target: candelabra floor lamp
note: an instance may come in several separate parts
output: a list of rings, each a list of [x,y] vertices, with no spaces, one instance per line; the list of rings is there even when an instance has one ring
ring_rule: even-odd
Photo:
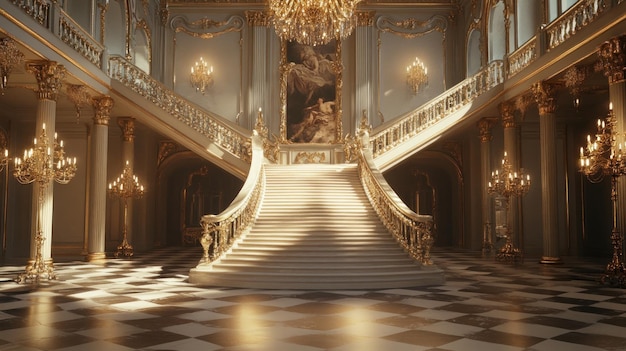
[[[595,183],[600,182],[606,175],[611,177],[611,196],[613,223],[610,237],[613,250],[612,257],[600,279],[601,283],[626,288],[626,268],[624,263],[622,249],[623,237],[617,226],[617,206],[618,192],[617,187],[618,179],[626,173],[626,155],[622,151],[622,143],[626,140],[623,135],[618,135],[615,129],[616,125],[616,119],[610,104],[608,114],[604,121],[599,119],[597,125],[597,133],[593,140],[589,134],[587,138],[587,147],[580,147],[580,170],[590,182]]]
[[[39,138],[35,138],[33,148],[25,150],[23,158],[15,158],[14,176],[20,184],[29,184],[34,182],[38,184],[37,211],[35,243],[36,247],[35,258],[26,265],[25,272],[18,275],[15,282],[22,283],[26,282],[39,283],[42,278],[50,280],[57,279],[52,262],[43,259],[42,246],[45,239],[42,228],[43,203],[46,190],[52,181],[62,184],[67,184],[75,175],[77,169],[76,164],[76,158],[71,159],[66,158],[63,146],[63,141],[57,142],[56,132],[52,147],[50,147],[44,123]]]
[[[119,177],[108,186],[109,195],[120,198],[123,204],[123,238],[121,243],[117,247],[117,249],[114,255],[117,259],[121,255],[127,257],[133,256],[134,250],[128,239],[128,200],[132,198],[141,198],[144,194],[145,191],[143,185],[140,184],[137,176],[133,174],[128,161],[127,161],[123,171]]]
[[[491,179],[488,184],[488,193],[492,195],[498,195],[502,196],[505,205],[506,217],[505,242],[503,246],[496,254],[495,258],[499,261],[516,263],[521,262],[523,258],[522,251],[514,245],[512,240],[513,232],[511,226],[510,201],[512,197],[521,197],[527,193],[531,185],[530,176],[525,174],[522,168],[519,172],[514,171],[508,159],[505,150],[501,168],[492,172]]]

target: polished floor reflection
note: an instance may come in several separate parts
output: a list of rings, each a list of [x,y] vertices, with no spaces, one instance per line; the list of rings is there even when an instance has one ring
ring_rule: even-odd
[[[518,266],[496,263],[475,253],[441,250],[434,253],[434,259],[446,273],[445,285],[423,288],[378,290],[314,291],[231,289],[216,287],[197,287],[187,283],[187,274],[199,256],[199,248],[171,248],[138,255],[131,259],[112,259],[102,266],[79,262],[57,263],[56,268],[60,280],[37,287],[18,285],[10,280],[24,267],[0,266],[0,350],[264,350],[352,350],[357,351],[488,350],[626,350],[626,290],[598,285],[597,279],[603,268],[603,261],[565,260],[565,265],[545,266],[529,260]]]

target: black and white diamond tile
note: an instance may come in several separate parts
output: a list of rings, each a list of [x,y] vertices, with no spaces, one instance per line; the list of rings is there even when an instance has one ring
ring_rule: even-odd
[[[63,262],[55,265],[59,280],[35,286],[15,284],[12,279],[23,267],[0,266],[0,350],[110,351],[135,350],[304,350],[366,351],[439,350],[525,350],[529,351],[626,350],[626,290],[602,286],[596,281],[603,269],[603,262],[590,260],[565,261],[563,265],[545,267],[527,259],[523,265],[506,265],[482,258],[476,253],[440,250],[434,253],[434,259],[446,272],[446,284],[439,286],[404,289],[325,291],[262,290],[198,287],[187,283],[188,270],[197,263],[200,253],[199,248],[170,248],[137,255],[131,259],[112,259],[101,265],[78,262]]]

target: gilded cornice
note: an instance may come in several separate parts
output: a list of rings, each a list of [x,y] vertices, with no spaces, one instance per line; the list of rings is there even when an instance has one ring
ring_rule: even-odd
[[[621,82],[625,80],[626,62],[626,35],[622,35],[611,39],[601,45],[598,52],[599,61],[601,68],[604,72],[605,76],[608,77],[610,84]]]
[[[100,96],[102,97],[93,98],[92,103],[94,110],[94,124],[99,125],[103,125],[108,126],[110,118],[110,115],[114,102],[112,98],[108,96]]]
[[[135,133],[134,135],[135,127],[135,118],[131,117],[118,117],[117,120],[118,125],[122,131],[123,135],[123,141],[128,142],[132,142],[134,141]]]
[[[413,18],[409,18],[398,21],[386,16],[380,16],[376,22],[376,28],[381,31],[390,33],[401,36],[405,38],[411,38],[420,37],[435,31],[441,32],[444,36],[447,28],[447,20],[445,16],[436,15],[424,21]]]
[[[37,81],[38,87],[37,91],[38,99],[42,100],[44,99],[57,101],[56,100],[62,85],[62,81],[65,76],[66,70],[64,66],[53,61],[30,61],[26,63],[27,72],[28,71],[35,75]]]
[[[205,17],[190,23],[186,17],[180,15],[172,18],[171,27],[176,33],[182,32],[191,36],[204,39],[210,39],[220,35],[236,31],[241,31],[245,22],[243,18],[239,16],[231,16],[227,21],[215,21]]]
[[[369,26],[373,26],[374,22],[375,11],[357,11],[355,14],[356,21],[356,25],[359,26],[364,27]]]
[[[555,85],[541,81],[532,85],[531,90],[539,109],[539,115],[551,114],[555,112],[556,110]]]
[[[499,104],[500,117],[501,117],[503,128],[507,129],[508,128],[515,128],[516,124],[514,112],[515,110],[514,104],[508,101],[506,101]]]
[[[271,19],[267,11],[246,11],[245,13],[248,26],[255,26],[268,27],[271,23]]]
[[[492,129],[496,122],[496,118],[488,117],[486,117],[481,119],[477,122],[477,126],[479,130],[479,138],[482,143],[488,142],[492,140],[492,132],[491,134]]]

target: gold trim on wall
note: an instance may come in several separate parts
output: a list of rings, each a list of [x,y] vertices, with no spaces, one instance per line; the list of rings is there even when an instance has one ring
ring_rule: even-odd
[[[185,16],[180,15],[172,18],[171,23],[171,28],[177,33],[181,32],[197,38],[206,39],[210,39],[220,35],[236,31],[241,31],[245,23],[244,19],[239,16],[232,16],[225,21],[215,21],[205,17],[195,21],[189,22]]]

